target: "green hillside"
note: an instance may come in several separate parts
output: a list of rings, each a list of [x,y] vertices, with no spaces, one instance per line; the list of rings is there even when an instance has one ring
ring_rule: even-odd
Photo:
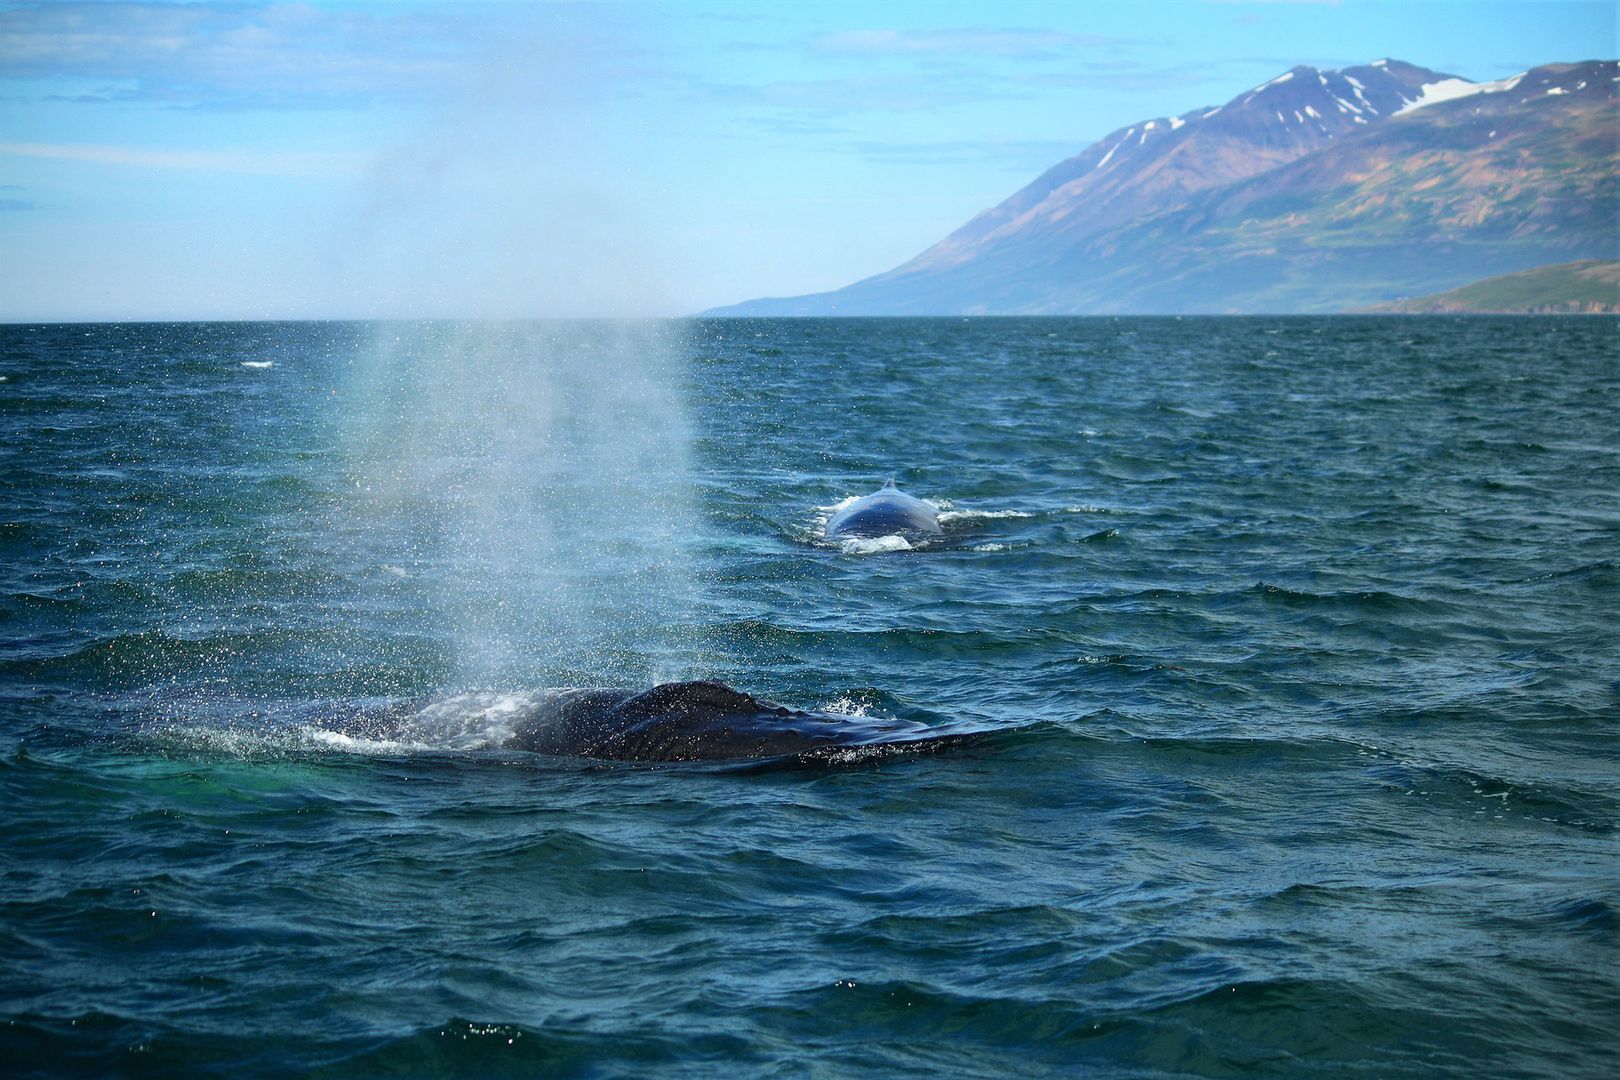
[[[1363,310],[1402,313],[1620,313],[1620,260],[1585,260],[1548,266],[1488,278],[1446,292],[1384,304]]]

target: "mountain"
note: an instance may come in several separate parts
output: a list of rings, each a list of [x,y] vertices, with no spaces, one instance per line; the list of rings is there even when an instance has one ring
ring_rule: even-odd
[[[1548,314],[1553,313],[1620,314],[1620,260],[1584,260],[1491,277],[1447,292],[1369,307],[1365,311],[1420,314],[1462,313]]]
[[[1112,132],[908,262],[829,294],[756,300],[708,312],[712,315],[816,315],[1269,312],[1336,311],[1453,287],[1490,273],[1617,254],[1617,188],[1616,61],[1548,65],[1499,81],[1481,84],[1391,59],[1333,72],[1298,66],[1220,106],[1149,120]]]

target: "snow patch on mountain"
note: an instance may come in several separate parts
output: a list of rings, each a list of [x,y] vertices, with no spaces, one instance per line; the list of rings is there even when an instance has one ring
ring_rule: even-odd
[[[1450,78],[1434,83],[1422,84],[1419,97],[1409,101],[1394,114],[1402,115],[1433,104],[1488,93],[1495,93],[1513,89],[1526,74],[1522,72],[1514,76],[1493,82],[1475,83],[1459,78]]]

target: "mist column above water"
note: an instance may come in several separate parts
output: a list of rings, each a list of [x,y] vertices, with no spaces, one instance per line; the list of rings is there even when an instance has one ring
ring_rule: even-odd
[[[351,412],[341,421],[355,474],[349,532],[377,564],[410,582],[421,622],[417,632],[439,640],[454,659],[451,677],[464,685],[649,682],[686,673],[695,661],[682,630],[694,584],[689,552],[692,518],[687,469],[688,431],[682,404],[676,331],[659,323],[596,321],[385,324],[378,327],[375,345],[352,365]]]

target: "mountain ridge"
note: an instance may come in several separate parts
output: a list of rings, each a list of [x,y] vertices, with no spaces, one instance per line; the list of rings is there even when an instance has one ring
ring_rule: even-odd
[[[1224,103],[1126,126],[1096,141],[900,266],[827,293],[757,300],[706,311],[709,315],[1114,313],[1337,310],[1458,286],[1488,273],[1615,253],[1615,61],[1547,65],[1484,84],[1392,59],[1335,71],[1298,66]]]

